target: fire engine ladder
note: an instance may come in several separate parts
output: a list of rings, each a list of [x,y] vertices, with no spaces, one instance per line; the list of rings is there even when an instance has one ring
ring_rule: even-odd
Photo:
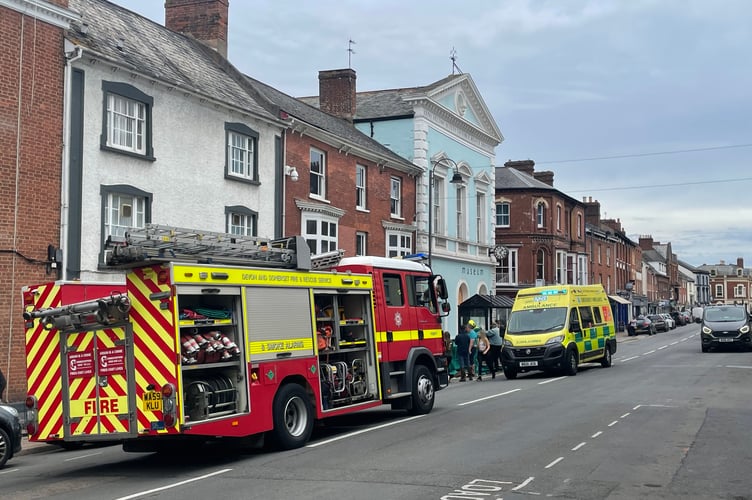
[[[322,269],[335,265],[343,255],[343,251],[334,251],[312,257],[308,246],[303,236],[297,236],[273,240],[268,240],[237,235],[204,231],[152,224],[148,224],[142,228],[130,228],[123,237],[108,237],[106,248],[106,262],[109,267],[128,268],[140,266],[155,262],[178,261],[299,269],[303,270]]]
[[[65,332],[78,331],[91,328],[99,328],[126,320],[130,309],[130,302],[126,294],[114,293],[107,297],[53,308],[25,311],[22,315],[27,322],[39,319],[47,330],[56,329]]]

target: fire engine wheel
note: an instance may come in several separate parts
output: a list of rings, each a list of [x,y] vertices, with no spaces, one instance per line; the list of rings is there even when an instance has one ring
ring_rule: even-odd
[[[612,366],[612,355],[610,347],[606,344],[604,355],[602,359],[601,360],[601,365],[606,368]]]
[[[564,366],[564,373],[570,376],[574,376],[577,374],[578,366],[578,357],[576,349],[571,349],[567,352],[566,363]]]
[[[280,449],[287,450],[301,447],[309,440],[313,427],[313,414],[307,393],[300,385],[292,383],[281,387],[275,398],[273,406],[273,417],[274,425],[272,436],[275,446]]]
[[[435,393],[434,380],[429,369],[422,365],[416,365],[414,371],[412,395],[412,406],[411,413],[418,415],[429,413],[433,408],[435,400]]]
[[[4,466],[7,461],[11,458],[12,450],[12,444],[8,434],[4,429],[0,428],[0,468]]]

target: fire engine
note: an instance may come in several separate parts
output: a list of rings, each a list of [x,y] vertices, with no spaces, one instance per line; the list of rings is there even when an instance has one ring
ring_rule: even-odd
[[[265,240],[156,225],[128,231],[122,241],[108,240],[107,266],[127,270],[123,289],[112,288],[98,297],[76,302],[42,300],[49,294],[44,287],[24,287],[28,387],[27,428],[30,441],[69,443],[104,440],[122,440],[125,451],[161,451],[180,443],[237,436],[287,449],[303,446],[311,437],[314,421],[384,405],[418,414],[431,412],[436,391],[448,384],[447,360],[444,355],[441,320],[449,311],[445,280],[418,261],[379,257],[343,257],[342,251],[312,256],[303,237]]]

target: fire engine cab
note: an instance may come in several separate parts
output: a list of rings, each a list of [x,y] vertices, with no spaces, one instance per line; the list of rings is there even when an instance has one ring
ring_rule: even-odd
[[[315,420],[389,404],[393,408],[424,415],[434,407],[435,391],[449,383],[443,348],[441,318],[449,312],[445,281],[423,264],[409,260],[374,257],[342,258],[342,251],[312,257],[302,236],[271,241],[155,225],[129,231],[121,241],[108,241],[107,265],[128,270],[124,288],[87,300],[41,307],[45,287],[24,287],[28,384],[27,417],[30,440],[66,443],[102,440],[122,440],[126,451],[168,450],[176,441],[203,440],[218,437],[268,437],[280,449],[300,447],[309,440]]]

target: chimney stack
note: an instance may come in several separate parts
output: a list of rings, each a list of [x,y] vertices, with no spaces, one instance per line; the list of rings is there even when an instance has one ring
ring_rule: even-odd
[[[229,7],[229,0],[165,0],[165,26],[170,30],[191,36],[207,45],[215,50],[227,59],[227,50]]]
[[[594,226],[599,226],[601,219],[600,204],[597,200],[593,201],[592,197],[588,197],[587,201],[583,200],[585,207],[585,222]]]
[[[744,269],[744,261],[742,257],[738,257],[737,260],[737,267]]]
[[[352,122],[356,112],[356,72],[352,69],[346,69],[319,71],[319,108],[325,112]]]
[[[541,171],[539,172],[533,172],[534,178],[553,187],[554,183],[554,171]]]
[[[534,174],[534,168],[535,162],[532,160],[518,160],[514,161],[510,160],[506,162],[505,161],[504,166],[509,168],[513,168],[532,177]]]

